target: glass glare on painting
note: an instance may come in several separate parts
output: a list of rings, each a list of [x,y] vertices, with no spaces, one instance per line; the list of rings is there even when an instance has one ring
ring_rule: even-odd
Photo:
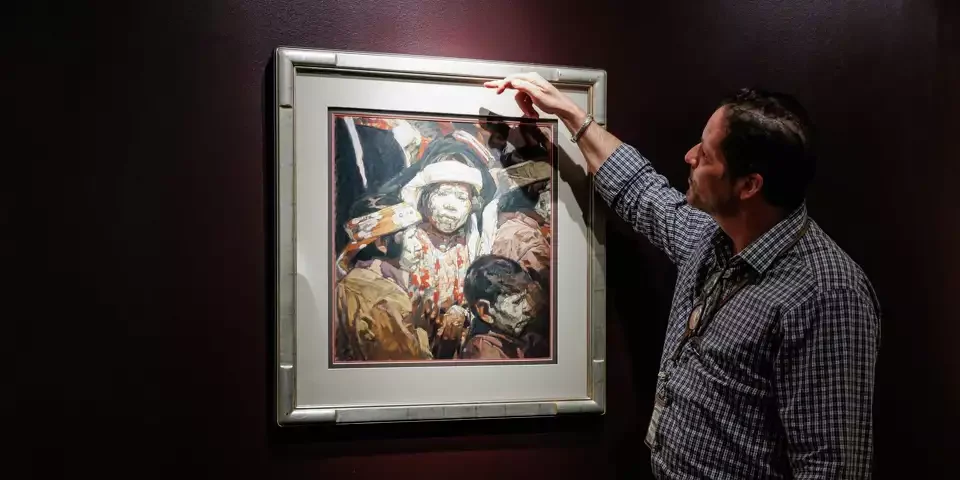
[[[337,366],[404,364],[411,362],[475,363],[556,361],[552,266],[555,238],[550,214],[555,201],[553,190],[556,123],[550,120],[509,119],[493,115],[472,117],[411,115],[382,112],[331,111],[332,178],[334,267],[331,312],[332,365]]]

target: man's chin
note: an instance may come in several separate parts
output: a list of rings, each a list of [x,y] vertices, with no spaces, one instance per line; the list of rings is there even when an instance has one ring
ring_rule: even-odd
[[[706,211],[704,207],[697,196],[692,194],[688,191],[686,198],[687,204],[693,208],[699,210]]]

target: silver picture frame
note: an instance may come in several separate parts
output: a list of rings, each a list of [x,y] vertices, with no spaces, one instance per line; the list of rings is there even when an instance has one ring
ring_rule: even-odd
[[[565,302],[564,333],[560,358],[576,359],[576,364],[537,366],[556,378],[556,386],[533,391],[529,381],[510,382],[513,366],[475,367],[393,367],[388,371],[365,367],[363,375],[382,375],[354,380],[342,369],[331,369],[329,363],[317,360],[311,346],[326,339],[315,338],[325,322],[322,294],[323,273],[308,273],[302,260],[305,242],[321,242],[309,248],[323,249],[322,240],[307,239],[307,228],[297,220],[308,214],[323,223],[322,190],[329,188],[309,174],[332,160],[323,148],[328,128],[322,123],[328,107],[365,107],[350,98],[389,103],[407,91],[421,96],[431,113],[463,114],[443,108],[476,98],[508,114],[519,116],[511,94],[498,95],[482,86],[483,82],[522,72],[536,72],[578,101],[602,128],[606,128],[606,71],[597,69],[437,57],[282,47],[274,55],[273,127],[274,131],[273,202],[274,281],[271,310],[275,339],[274,351],[276,422],[281,427],[317,423],[340,424],[382,422],[400,422],[604,414],[606,409],[605,395],[606,293],[603,215],[584,159],[563,123],[558,121],[557,143],[560,160],[559,189],[566,226],[556,237],[563,250],[563,272],[556,274],[567,283],[557,290]],[[483,379],[495,379],[500,388],[470,393],[469,389],[436,395],[424,389],[403,397],[395,382],[413,385],[425,375],[443,376],[448,368],[462,368],[468,384],[483,385]],[[391,383],[370,386],[372,379],[388,376]],[[344,391],[360,384],[357,397],[347,397]],[[409,111],[411,106],[400,103],[385,107]]]

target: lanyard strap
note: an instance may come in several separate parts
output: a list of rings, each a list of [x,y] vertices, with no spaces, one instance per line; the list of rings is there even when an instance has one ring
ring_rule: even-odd
[[[720,309],[757,276],[751,273],[744,274],[742,279],[725,295],[720,299],[712,309],[708,310],[707,300],[713,295],[713,291],[723,282],[728,265],[718,275],[716,280],[707,294],[701,293],[702,300],[697,302],[700,306],[694,306],[694,311],[699,307],[701,318],[692,330],[689,325],[690,319],[687,320],[687,325],[679,343],[672,356],[673,361],[678,360],[685,344],[693,337],[702,335],[708,324]],[[783,255],[795,246],[808,231],[810,222],[809,217],[806,217],[803,225],[792,241],[781,249],[771,262],[771,265]]]

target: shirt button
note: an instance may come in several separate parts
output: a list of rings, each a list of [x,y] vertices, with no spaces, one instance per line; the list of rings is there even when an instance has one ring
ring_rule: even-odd
[[[669,372],[664,371],[660,371],[658,374],[658,378],[663,381],[665,382],[665,381],[669,380],[670,376]]]

